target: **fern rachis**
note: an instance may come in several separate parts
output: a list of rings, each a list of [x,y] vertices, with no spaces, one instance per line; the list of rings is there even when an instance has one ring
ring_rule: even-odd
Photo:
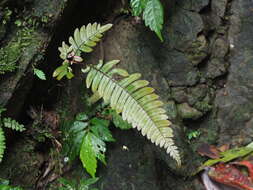
[[[171,122],[169,121],[165,110],[160,107],[164,104],[158,100],[159,96],[154,93],[154,89],[148,86],[149,82],[145,80],[140,80],[141,74],[137,73],[129,75],[125,70],[113,67],[120,62],[117,60],[112,60],[104,64],[102,60],[96,65],[90,65],[85,68],[87,69],[81,70],[85,73],[88,73],[86,77],[86,86],[91,88],[95,95],[95,101],[99,97],[103,98],[105,102],[110,104],[110,105],[117,113],[121,113],[123,120],[125,120],[132,124],[133,128],[136,128],[145,136],[158,146],[165,148],[167,153],[177,161],[180,166],[181,161],[178,150],[173,141],[173,132],[170,126]],[[63,60],[63,65],[56,69],[53,75],[55,77],[59,80],[66,75],[68,79],[68,73],[72,70],[70,66],[73,62],[73,59],[69,61],[69,57],[76,59],[81,60],[81,52],[90,52],[95,45],[102,38],[102,33],[109,29],[113,25],[109,24],[102,26],[95,24],[90,24],[86,27],[82,26],[80,30],[76,29],[74,33],[74,36],[69,38],[69,42],[71,45],[69,46],[63,42],[61,47],[59,48],[60,56]],[[113,78],[115,74],[120,75],[121,80],[117,80]],[[87,37],[93,35],[93,37]]]
[[[145,136],[158,146],[165,148],[168,154],[172,157],[180,164],[180,157],[177,148],[174,144],[172,139],[173,135],[172,129],[168,126],[172,123],[168,120],[168,117],[165,113],[166,111],[160,107],[164,104],[158,100],[159,96],[155,94],[153,89],[147,86],[150,82],[143,80],[138,79],[142,76],[138,73],[136,73],[128,76],[119,81],[113,79],[113,74],[118,73],[111,67],[120,61],[114,60],[116,61],[111,61],[103,65],[101,62],[96,66],[89,66],[89,69],[86,70],[88,73],[86,81],[87,88],[91,87],[92,91],[99,94],[106,102],[110,103],[110,106],[114,109],[119,113],[122,113],[122,118],[132,124],[133,128],[137,128],[141,132],[143,136]]]

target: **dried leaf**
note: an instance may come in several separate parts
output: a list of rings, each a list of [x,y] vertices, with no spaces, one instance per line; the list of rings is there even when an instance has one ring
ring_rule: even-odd
[[[220,152],[215,146],[206,144],[205,142],[204,144],[200,145],[197,150],[198,153],[202,156],[206,156],[213,159],[217,159],[220,158],[219,152]]]

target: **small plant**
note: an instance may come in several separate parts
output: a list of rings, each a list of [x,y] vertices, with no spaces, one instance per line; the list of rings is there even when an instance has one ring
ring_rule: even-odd
[[[197,130],[193,130],[191,131],[187,134],[188,141],[189,140],[190,140],[198,138],[201,134],[201,132]]]
[[[149,27],[152,31],[154,31],[161,41],[163,41],[162,35],[161,32],[163,27],[164,19],[164,14],[163,7],[160,1],[161,0],[130,0],[130,5],[132,9],[132,13],[134,16],[138,16],[142,17],[145,22],[145,25]]]
[[[129,74],[126,70],[118,68],[114,68],[119,62],[119,60],[113,60],[105,63],[101,59],[97,65],[86,65],[86,68],[82,69],[82,73],[87,73],[86,78],[86,86],[92,90],[96,99],[103,98],[105,103],[110,105],[111,109],[115,110],[117,114],[121,114],[122,118],[130,124],[131,124],[133,128],[137,128],[141,133],[158,146],[164,147],[169,155],[176,160],[179,165],[181,164],[180,156],[178,150],[173,141],[173,130],[169,127],[171,123],[169,120],[165,110],[160,107],[164,104],[159,99],[158,95],[154,93],[154,89],[148,86],[149,82],[145,80],[140,80],[141,74],[137,73]],[[100,41],[103,33],[111,28],[112,24],[109,24],[102,26],[96,23],[93,23],[75,30],[74,36],[69,38],[70,47],[64,41],[59,49],[60,55],[64,62],[54,71],[53,76],[60,80],[65,76],[70,80],[74,75],[71,68],[73,64],[83,64],[82,52],[87,53],[92,51],[94,46]],[[97,163],[97,158],[104,163],[104,157],[105,147],[104,142],[110,138],[103,135],[110,135],[106,127],[109,124],[101,124],[101,121],[93,120],[88,124],[94,125],[89,127],[85,119],[76,119],[83,124],[78,126],[74,128],[79,136],[85,136],[81,145],[80,157],[86,170],[94,177],[95,175]],[[100,123],[101,129],[97,127],[99,121]]]
[[[95,178],[83,179],[80,180],[79,185],[77,181],[73,180],[68,180],[64,178],[60,178],[59,181],[61,184],[63,186],[58,189],[61,190],[99,190],[96,188],[91,188],[90,186],[94,184],[98,181],[99,178]]]
[[[14,120],[10,118],[5,118],[1,119],[1,115],[5,110],[4,108],[0,108],[0,162],[1,162],[3,157],[6,146],[5,145],[5,136],[4,134],[3,127],[9,128],[14,130],[17,131],[21,132],[25,130],[24,125],[20,124]]]
[[[112,135],[109,129],[109,121],[95,117],[88,119],[88,116],[84,113],[79,113],[76,117],[72,124],[65,125],[63,129],[65,138],[64,147],[63,146],[64,151],[67,155],[70,161],[74,160],[78,155],[82,162],[83,166],[92,177],[96,177],[95,176],[97,165],[97,160],[100,160],[104,164],[106,164],[105,158],[106,146],[105,142],[114,142],[115,140]]]
[[[46,76],[44,72],[41,70],[34,67],[33,69],[34,75],[38,77],[38,78],[42,80],[46,80]]]
[[[9,185],[9,181],[7,180],[0,179],[0,190],[24,190],[22,188],[18,187],[14,187]]]

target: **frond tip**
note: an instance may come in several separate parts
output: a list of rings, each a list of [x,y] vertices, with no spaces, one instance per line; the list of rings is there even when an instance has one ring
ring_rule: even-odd
[[[145,80],[139,80],[142,74],[136,73],[129,75],[124,69],[113,68],[113,66],[120,62],[116,59],[105,64],[101,61],[97,66],[90,66],[83,71],[88,73],[86,80],[86,84],[88,88],[91,87],[92,91],[99,94],[103,98],[105,102],[110,103],[110,106],[118,112],[116,113],[121,113],[123,119],[132,124],[133,128],[136,128],[153,143],[160,147],[164,147],[169,155],[177,161],[179,166],[181,163],[180,157],[178,149],[174,144],[172,137],[173,137],[173,130],[169,127],[171,123],[169,120],[165,110],[160,107],[164,104],[158,100],[159,96],[154,93],[154,89],[148,86],[149,82]],[[123,79],[118,81],[113,78],[114,73],[120,75]]]

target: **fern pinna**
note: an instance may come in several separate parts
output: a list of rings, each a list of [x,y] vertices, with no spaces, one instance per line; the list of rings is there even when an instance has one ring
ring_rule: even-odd
[[[6,148],[5,143],[5,138],[2,126],[0,124],[0,162],[1,162],[3,157],[5,148]]]
[[[2,161],[5,149],[6,149],[5,142],[5,137],[3,129],[3,127],[10,128],[16,131],[17,131],[21,132],[25,130],[24,125],[20,124],[16,121],[10,118],[3,118],[1,121],[1,115],[3,111],[4,113],[5,109],[0,107],[0,162]]]
[[[158,146],[164,147],[169,155],[176,160],[179,165],[181,164],[179,152],[173,141],[173,130],[169,127],[171,123],[168,119],[166,112],[162,107],[163,103],[157,99],[160,97],[154,93],[154,89],[148,86],[149,82],[145,80],[140,80],[141,74],[137,73],[129,75],[127,71],[119,68],[114,68],[114,66],[120,62],[117,60],[113,60],[104,64],[102,60],[96,65],[88,65],[82,72],[87,73],[86,84],[89,89],[90,86],[94,93],[104,99],[105,102],[110,104],[110,106],[118,112],[122,114],[122,118],[132,124],[133,128],[137,128],[141,133]],[[76,29],[74,33],[74,37],[69,38],[70,47],[63,42],[62,47],[59,48],[60,53],[60,57],[64,60],[62,65],[56,69],[53,75],[55,77],[59,80],[66,75],[68,79],[67,72],[73,70],[69,66],[76,62],[82,62],[81,52],[91,52],[93,47],[102,38],[102,33],[111,28],[111,24],[101,26],[96,23],[92,25],[90,23],[87,27],[83,26],[80,30]],[[117,75],[121,76],[122,80],[117,80],[113,77]],[[61,71],[61,66],[68,67],[67,71]]]

